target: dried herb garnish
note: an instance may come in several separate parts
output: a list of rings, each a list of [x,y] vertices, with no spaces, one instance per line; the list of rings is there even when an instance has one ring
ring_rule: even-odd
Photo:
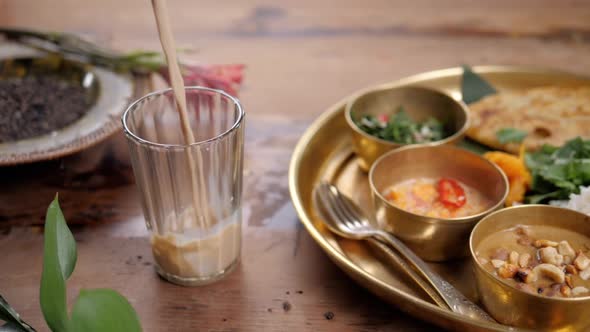
[[[382,114],[378,116],[368,115],[362,116],[356,123],[359,128],[369,134],[378,138],[389,141],[402,144],[410,144],[430,142],[441,140],[445,137],[445,132],[443,124],[435,118],[428,118],[426,121],[419,123],[410,118],[401,105],[393,115]]]

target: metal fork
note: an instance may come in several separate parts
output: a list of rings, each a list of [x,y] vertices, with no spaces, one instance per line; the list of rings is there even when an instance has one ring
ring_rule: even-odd
[[[322,182],[316,188],[314,192],[314,199],[325,225],[333,232],[343,237],[357,240],[375,238],[391,245],[413,268],[409,267],[404,260],[398,257],[400,268],[411,278],[440,306],[447,307],[456,312],[478,319],[488,321],[495,321],[485,311],[469,300],[453,286],[429,268],[423,260],[416,255],[402,242],[392,235],[375,227],[356,204],[339,192],[336,187],[328,183]]]

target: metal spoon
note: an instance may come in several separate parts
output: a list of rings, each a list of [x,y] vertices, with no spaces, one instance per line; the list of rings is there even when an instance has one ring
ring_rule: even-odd
[[[314,192],[314,199],[323,217],[324,224],[333,232],[343,237],[353,239],[363,239],[376,238],[390,244],[400,255],[404,257],[423,278],[422,282],[416,280],[415,272],[406,265],[400,264],[404,271],[440,305],[435,297],[432,297],[432,291],[428,285],[429,284],[452,311],[477,319],[496,322],[488,314],[462,294],[453,286],[429,268],[423,260],[416,255],[402,242],[391,234],[374,227],[358,206],[348,198],[341,194],[336,187],[328,183],[323,182],[318,185]]]

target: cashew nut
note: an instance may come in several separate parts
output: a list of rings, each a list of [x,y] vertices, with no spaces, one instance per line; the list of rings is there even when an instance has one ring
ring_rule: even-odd
[[[590,260],[584,253],[580,252],[574,261],[574,265],[580,270],[584,270],[590,266]]]
[[[494,267],[495,268],[497,269],[503,266],[506,262],[502,260],[494,259],[492,259],[491,262]]]
[[[546,247],[539,249],[539,256],[541,261],[545,263],[552,264],[556,266],[560,266],[563,262],[563,256],[559,254],[558,254],[557,250],[553,247]]]
[[[518,266],[511,264],[504,264],[503,266],[498,269],[498,275],[503,278],[513,278],[516,274],[518,270]]]
[[[573,285],[573,283],[572,276],[570,275],[566,275],[565,280],[566,285],[570,287],[571,288],[575,287]]]
[[[519,258],[519,265],[521,268],[525,268],[528,267],[529,263],[530,263],[531,255],[527,253],[523,253],[525,254],[521,254]]]
[[[575,296],[583,294],[589,292],[588,288],[580,286],[576,287],[571,290],[572,295]]]
[[[550,279],[557,283],[565,283],[565,274],[561,269],[556,266],[551,264],[544,263],[536,266],[533,270],[533,277],[535,282],[540,277],[545,277]]]
[[[511,251],[508,258],[508,261],[510,264],[517,265],[519,261],[519,256],[518,252],[514,251]]]
[[[558,251],[561,255],[573,258],[577,255],[576,254],[574,250],[571,246],[567,241],[561,241],[558,245]]]
[[[558,245],[558,243],[553,241],[542,239],[543,240],[538,240],[534,241],[534,245],[536,248],[549,247],[557,247]]]
[[[578,275],[578,271],[574,265],[567,265],[565,268],[565,272],[566,272],[573,275]]]
[[[508,259],[509,253],[505,248],[498,248],[492,253],[491,258],[493,259],[505,261]]]

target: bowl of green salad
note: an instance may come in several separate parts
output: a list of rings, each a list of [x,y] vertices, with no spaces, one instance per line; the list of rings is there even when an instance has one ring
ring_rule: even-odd
[[[469,125],[469,115],[467,107],[462,101],[456,100],[444,92],[424,87],[396,87],[392,88],[379,88],[365,91],[350,100],[346,105],[345,114],[346,120],[351,129],[353,137],[353,148],[359,159],[359,165],[363,170],[368,171],[375,160],[385,153],[396,148],[409,145],[431,145],[456,144],[462,139]]]

